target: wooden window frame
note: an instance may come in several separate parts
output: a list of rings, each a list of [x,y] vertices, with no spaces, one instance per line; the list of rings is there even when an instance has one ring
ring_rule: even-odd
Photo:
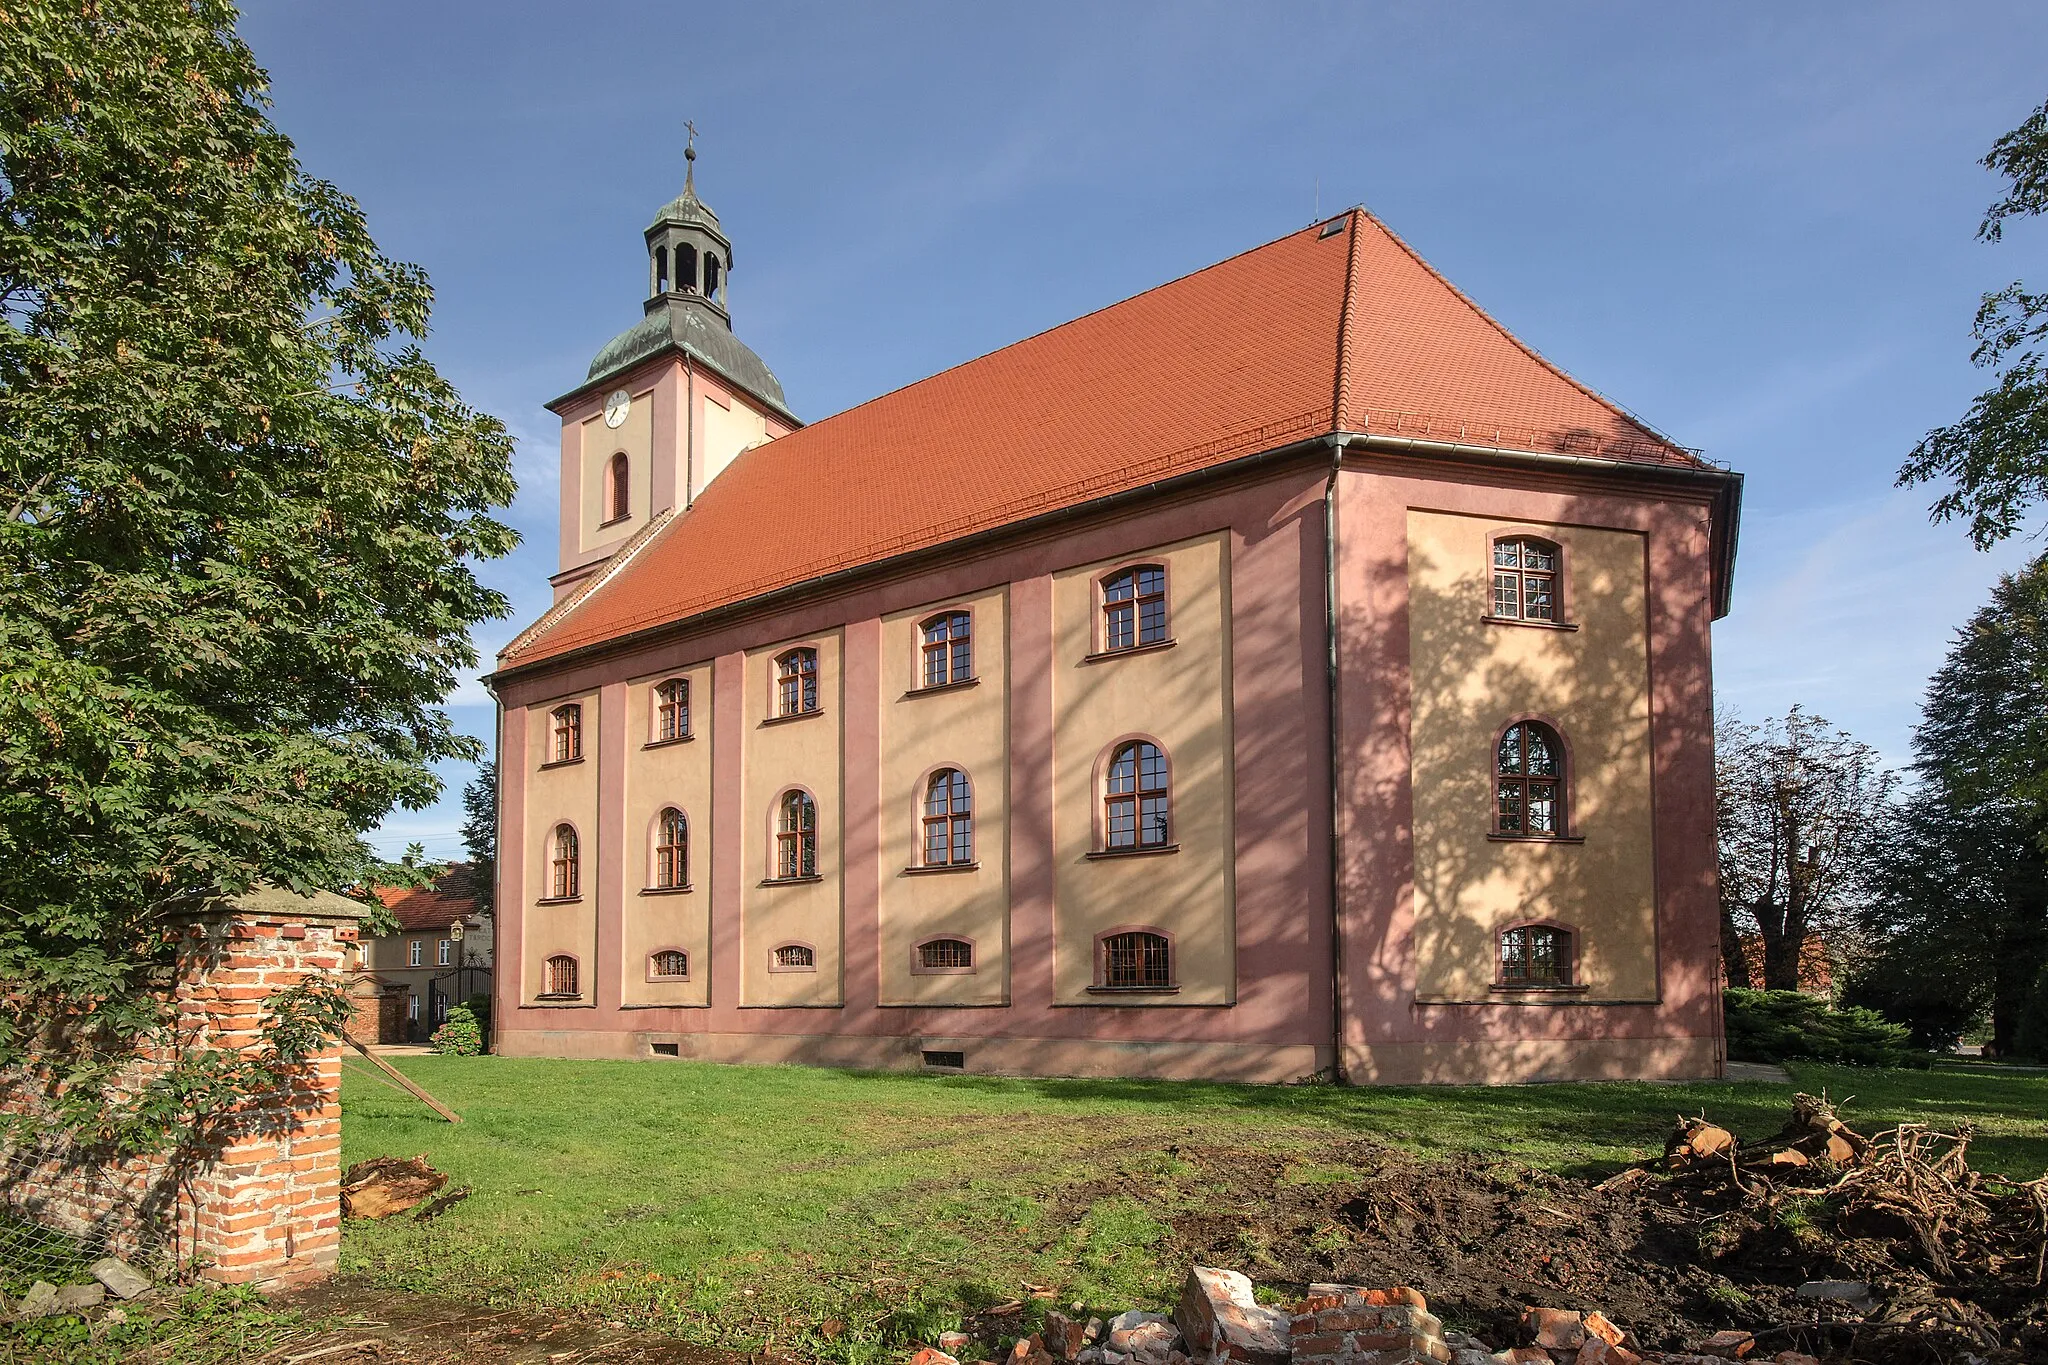
[[[573,954],[551,954],[544,960],[543,991],[538,996],[542,999],[581,999],[580,963]],[[567,974],[566,987],[560,975],[564,970]]]
[[[583,760],[582,729],[582,704],[572,702],[557,706],[550,711],[550,757],[543,767],[578,762]]]
[[[631,518],[631,457],[624,451],[616,451],[607,462],[604,479],[605,514],[600,526],[612,526]]]
[[[689,823],[687,813],[678,806],[664,806],[655,816],[652,876],[648,889],[662,891],[682,891],[690,888],[689,865]],[[670,816],[674,816],[679,826],[679,838],[672,843],[670,839]]]
[[[656,949],[649,953],[646,960],[646,982],[651,983],[687,981],[691,980],[690,965],[690,955],[688,950],[671,946]],[[682,959],[683,968],[680,973],[663,973],[658,970],[659,959],[669,954],[675,954]]]
[[[1092,993],[1137,994],[1170,994],[1179,991],[1177,942],[1174,934],[1155,925],[1118,925],[1095,935]],[[1118,940],[1149,938],[1158,940],[1164,955],[1163,979],[1120,983],[1112,980],[1112,956],[1118,949]],[[1132,944],[1146,954],[1154,951],[1148,946]]]
[[[911,973],[915,976],[954,975],[971,975],[977,972],[979,963],[978,946],[974,938],[963,934],[946,933],[929,936],[912,944],[911,961]],[[964,965],[933,965],[926,962],[925,950],[942,943],[958,943],[965,947],[968,959]]]
[[[937,869],[971,867],[977,860],[973,781],[962,766],[948,764],[931,770],[920,781],[919,820],[919,841],[914,866]],[[934,830],[944,829],[945,857],[935,861],[930,857]],[[943,780],[946,784],[945,810],[937,815],[932,810],[933,794]],[[965,787],[964,808],[955,807],[953,776]],[[965,856],[957,856],[963,829],[966,843]]]
[[[818,971],[816,946],[808,942],[799,940],[789,940],[773,945],[770,950],[768,971],[772,974],[795,974],[810,973],[814,974]],[[808,955],[808,962],[800,965],[788,965],[783,962],[782,955],[790,950],[797,950]]]
[[[650,692],[654,706],[651,744],[664,744],[681,742],[692,738],[691,693],[690,679],[684,677],[670,677],[656,684]]]
[[[774,840],[774,860],[768,880],[772,882],[791,882],[817,880],[820,876],[817,839],[818,809],[816,797],[805,788],[791,787],[777,795],[771,817]],[[789,814],[793,801],[800,798],[809,814],[809,827],[790,828]]]
[[[550,870],[549,885],[551,893],[543,903],[573,901],[580,898],[580,834],[572,823],[557,822],[550,835]],[[568,840],[565,853],[564,837]]]
[[[1572,796],[1573,765],[1570,746],[1564,731],[1550,716],[1524,715],[1510,720],[1495,733],[1488,759],[1490,812],[1489,836],[1495,839],[1583,843],[1573,824],[1575,805]],[[1554,745],[1557,772],[1554,779],[1504,771],[1500,753],[1510,733],[1522,728],[1524,732],[1520,745],[1523,767],[1527,769],[1527,726],[1542,728]],[[1553,788],[1553,828],[1546,831],[1530,830],[1528,816],[1532,786],[1547,781]],[[1512,785],[1517,791],[1522,828],[1510,829],[1503,823],[1503,789]]]
[[[819,650],[814,646],[798,646],[782,652],[774,657],[773,695],[773,718],[779,720],[818,714],[821,710],[820,667]],[[791,699],[788,691],[793,684],[795,689],[794,699],[797,704],[792,710],[786,705]]]
[[[1166,851],[1177,847],[1173,840],[1175,816],[1173,809],[1173,764],[1168,748],[1149,735],[1124,736],[1108,747],[1097,785],[1099,793],[1097,854],[1118,855]],[[1164,805],[1165,830],[1159,839],[1146,840],[1144,819],[1146,803],[1155,798]],[[1135,750],[1131,791],[1121,793],[1115,789],[1117,760],[1127,750]],[[1143,748],[1151,747],[1159,756],[1164,779],[1159,787],[1145,787]],[[1133,840],[1125,845],[1115,842],[1117,809],[1128,805],[1132,821]]]
[[[436,951],[436,966],[445,966],[452,965],[452,940],[444,938],[437,940]]]
[[[1579,629],[1570,612],[1570,553],[1568,544],[1545,530],[1525,527],[1513,527],[1496,530],[1487,536],[1486,565],[1486,604],[1482,619],[1490,623],[1569,631]],[[1502,546],[1512,544],[1520,546],[1537,545],[1551,552],[1553,567],[1548,570],[1531,570],[1517,566],[1501,566],[1496,563]],[[1528,615],[1529,587],[1531,580],[1549,582],[1551,616],[1545,617]],[[1515,608],[1513,614],[1504,614],[1500,609],[1503,578],[1514,577]]]
[[[1578,927],[1560,921],[1542,919],[1516,921],[1498,928],[1494,936],[1494,989],[1502,991],[1561,992],[1582,992],[1586,989],[1578,978],[1581,956]],[[1534,930],[1560,936],[1563,950],[1558,981],[1534,981],[1525,976],[1521,980],[1511,979],[1508,973],[1508,943],[1511,934],[1530,934]],[[1532,958],[1525,944],[1522,955],[1525,967]]]
[[[926,617],[917,624],[918,670],[915,691],[928,691],[963,685],[975,680],[974,662],[973,611],[967,607],[949,607]],[[935,626],[947,632],[935,640],[930,633]],[[932,677],[934,664],[938,666],[939,678]]]
[[[407,967],[414,968],[424,966],[424,939],[412,939],[408,941],[407,956]]]
[[[1114,655],[1164,647],[1173,643],[1169,568],[1163,560],[1136,562],[1120,565],[1095,579],[1097,655]],[[1130,614],[1131,637],[1128,643],[1116,644],[1116,625],[1118,613],[1127,608]],[[1146,605],[1158,603],[1158,635],[1148,640],[1145,635]],[[1111,593],[1126,576],[1131,580],[1131,597],[1111,598]],[[1159,577],[1156,591],[1143,591],[1141,575],[1155,571]]]

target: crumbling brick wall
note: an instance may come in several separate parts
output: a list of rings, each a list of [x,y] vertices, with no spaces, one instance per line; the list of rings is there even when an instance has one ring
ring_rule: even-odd
[[[0,1075],[0,1111],[29,1120],[13,1145],[0,1152],[0,1202],[16,1215],[83,1239],[96,1249],[132,1257],[167,1250],[207,1278],[229,1283],[296,1283],[328,1274],[339,1256],[340,1045],[337,1039],[304,1060],[281,1090],[249,1101],[209,1124],[206,1141],[143,1157],[109,1159],[50,1120],[55,1076],[48,1058]],[[177,921],[177,969],[172,994],[178,1039],[183,1045],[257,1056],[265,1046],[266,1004],[277,991],[320,977],[340,978],[361,912],[339,896],[302,897],[266,888]],[[167,1054],[139,1051],[127,1078],[138,1083],[170,1060]]]

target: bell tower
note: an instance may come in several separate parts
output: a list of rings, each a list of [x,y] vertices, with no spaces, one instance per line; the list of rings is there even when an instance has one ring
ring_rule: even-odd
[[[643,233],[649,268],[642,320],[601,348],[581,385],[547,406],[562,418],[560,571],[551,578],[559,601],[642,531],[666,516],[685,513],[709,482],[751,448],[802,425],[786,406],[780,383],[759,357],[734,334],[727,293],[733,258],[731,241],[695,189],[695,125],[689,124],[683,192],[663,206]]]

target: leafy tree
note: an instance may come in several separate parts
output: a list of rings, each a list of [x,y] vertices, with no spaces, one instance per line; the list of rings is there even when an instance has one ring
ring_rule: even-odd
[[[1971,539],[1981,550],[2016,532],[2029,510],[2048,496],[2048,374],[2043,371],[2043,345],[2048,342],[2048,293],[2031,291],[2017,281],[1982,298],[1975,320],[1973,363],[1996,373],[1997,383],[1975,400],[1961,421],[1933,430],[1914,448],[1898,476],[1901,487],[1944,478],[1954,485],[1933,504],[1935,520],[1967,518]],[[2008,191],[1988,209],[1976,235],[1984,242],[1999,242],[2008,219],[2048,213],[2048,102],[2015,129],[1998,139],[1981,163],[2008,180]]]
[[[1884,943],[1869,972],[1858,975],[1857,992],[1904,1021],[1940,1008],[1939,995],[1974,1000],[1990,1010],[1995,1048],[2012,1050],[2028,998],[2048,961],[2048,703],[2048,556],[2001,578],[1988,602],[1958,632],[1947,657],[1929,685],[1914,743],[1921,787],[1902,819],[1883,893],[1871,905],[1864,922]]]
[[[0,16],[0,844],[0,1062],[47,1018],[88,1012],[100,1034],[127,1036],[157,1021],[145,984],[161,953],[165,910],[267,880],[298,890],[355,882],[367,856],[358,835],[397,805],[424,806],[437,795],[434,761],[476,755],[480,745],[454,732],[438,703],[475,659],[469,628],[508,609],[469,566],[509,551],[517,537],[491,514],[511,498],[510,440],[499,421],[469,409],[414,344],[427,330],[432,293],[423,272],[380,253],[354,200],[304,172],[267,114],[266,78],[237,34],[227,0],[25,0]]]
[[[465,817],[462,834],[469,863],[472,895],[480,913],[491,916],[494,912],[495,870],[498,826],[498,780],[495,762],[487,761],[480,765],[478,773],[465,786],[463,794]]]
[[[1809,934],[1842,931],[1853,922],[1851,913],[1867,895],[1886,850],[1883,836],[1896,777],[1880,766],[1878,751],[1796,706],[1783,718],[1752,726],[1727,715],[1717,723],[1717,824],[1725,939],[1753,932],[1761,938],[1765,990],[1798,990],[1801,955]]]

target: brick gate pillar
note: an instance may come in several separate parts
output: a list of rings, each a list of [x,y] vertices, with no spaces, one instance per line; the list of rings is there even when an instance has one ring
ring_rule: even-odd
[[[326,1276],[338,1260],[340,1229],[340,1040],[334,1039],[300,1066],[286,1090],[245,1103],[210,1129],[211,1140],[179,1188],[177,1230],[181,1260],[202,1262],[201,1276],[221,1282],[287,1286]],[[261,887],[234,901],[183,917],[176,1002],[180,1035],[194,1045],[255,1055],[265,1048],[266,1002],[274,993],[317,977],[343,983],[364,907],[343,897],[320,892],[308,897]]]

